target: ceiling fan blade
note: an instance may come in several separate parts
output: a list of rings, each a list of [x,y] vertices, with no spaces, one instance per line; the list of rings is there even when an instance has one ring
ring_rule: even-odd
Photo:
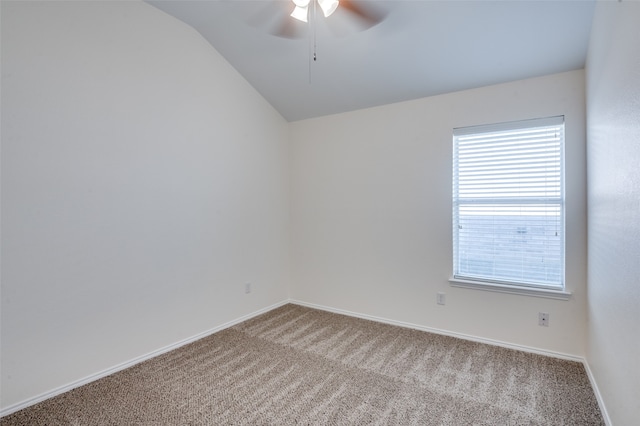
[[[283,18],[282,18],[278,24],[274,26],[273,30],[269,33],[278,37],[292,39],[298,39],[304,37],[306,32],[307,24],[296,20],[287,15]]]
[[[350,12],[353,16],[357,17],[366,28],[374,26],[381,22],[385,19],[387,14],[386,12],[375,8],[371,6],[371,2],[354,0],[340,0],[339,8],[343,8],[345,10]]]
[[[285,1],[281,0],[271,0],[269,1],[255,1],[250,4],[256,8],[246,21],[249,25],[267,32],[272,35],[283,38],[294,39],[305,37],[305,28],[302,24],[289,16],[295,5],[289,0]]]

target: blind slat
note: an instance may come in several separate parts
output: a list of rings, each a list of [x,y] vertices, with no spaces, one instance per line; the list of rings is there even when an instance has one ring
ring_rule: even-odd
[[[511,283],[548,288],[563,288],[564,276],[564,186],[563,171],[564,117],[551,118],[468,128],[454,129],[453,199],[454,249],[454,277]]]

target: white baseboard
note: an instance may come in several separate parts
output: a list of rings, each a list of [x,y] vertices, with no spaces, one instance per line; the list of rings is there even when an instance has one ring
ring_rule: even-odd
[[[289,303],[288,299],[275,304],[261,309],[228,322],[190,337],[169,345],[135,358],[65,385],[43,393],[39,395],[11,405],[0,410],[0,417],[5,416],[71,390],[102,378],[178,348],[223,330]]]
[[[573,361],[581,362],[584,366],[598,402],[605,422],[607,426],[612,425],[597,385],[588,363],[584,358],[557,352],[551,351],[489,339],[403,322],[324,306],[292,299],[289,299],[261,309],[180,341],[104,370],[68,384],[4,408],[0,412],[0,418],[63,393],[97,380],[193,342],[289,303],[344,315],[433,333],[496,346]]]
[[[594,376],[586,359],[585,359],[583,363],[585,369],[591,385],[595,395],[604,421],[606,426],[613,426],[609,416],[601,394]]]
[[[438,334],[491,345],[545,356],[584,363],[584,358],[578,356],[552,351],[521,345],[490,339],[429,327],[419,325],[375,316],[348,311],[296,300],[289,300],[290,303],[330,312],[392,325]]]
[[[295,304],[325,311],[374,321],[433,333],[491,345],[497,346],[550,357],[579,362],[583,364],[589,380],[595,395],[606,426],[613,426],[609,416],[601,394],[594,376],[586,359],[578,356],[521,345],[459,333],[394,320],[330,307],[291,299],[289,303]]]
[[[290,298],[289,303],[295,304],[325,311],[378,322],[402,327],[409,328],[462,339],[521,351],[550,357],[579,362],[583,364],[589,380],[595,395],[606,426],[613,426],[602,397],[590,367],[586,359],[578,356],[521,345],[459,333],[414,324],[350,311],[301,301]]]

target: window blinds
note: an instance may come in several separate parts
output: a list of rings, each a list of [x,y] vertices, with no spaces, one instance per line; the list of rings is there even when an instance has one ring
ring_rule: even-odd
[[[454,129],[453,200],[454,278],[559,289],[564,287],[564,185],[563,178],[564,116],[492,125]]]

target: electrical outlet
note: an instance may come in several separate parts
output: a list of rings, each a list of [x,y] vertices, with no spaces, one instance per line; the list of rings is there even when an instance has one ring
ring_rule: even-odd
[[[538,325],[548,327],[549,325],[549,314],[544,312],[539,312]]]
[[[445,297],[445,293],[439,292],[437,294],[437,304],[441,305],[445,305],[446,300]]]
[[[251,283],[250,282],[246,282],[248,283],[245,283],[245,294],[247,294],[251,293],[252,289]]]

